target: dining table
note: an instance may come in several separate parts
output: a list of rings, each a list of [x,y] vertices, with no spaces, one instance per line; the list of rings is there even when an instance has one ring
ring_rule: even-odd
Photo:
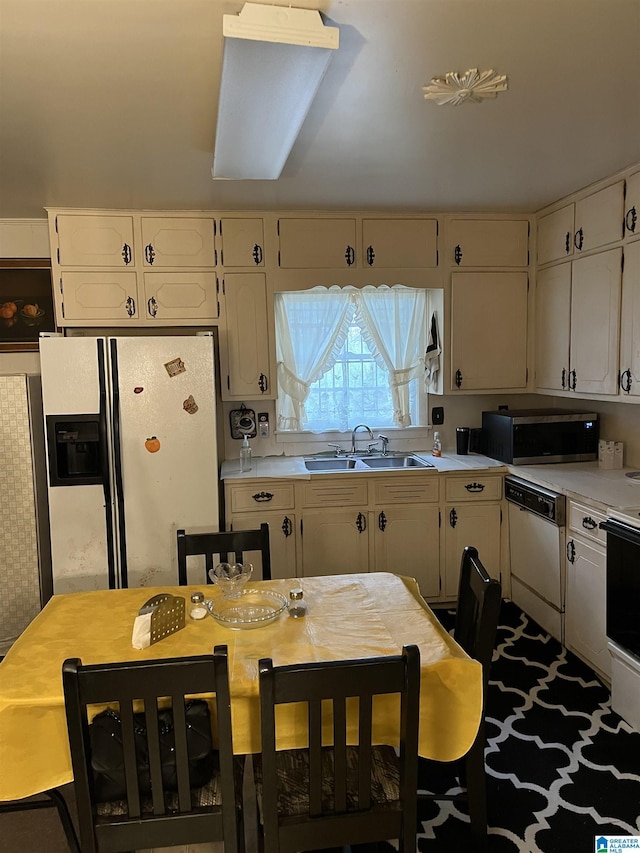
[[[234,753],[251,754],[260,752],[260,725],[258,666],[261,658],[271,658],[275,666],[306,662],[369,658],[400,653],[404,645],[417,644],[421,655],[419,756],[442,761],[456,760],[470,748],[478,730],[482,706],[482,667],[467,655],[444,628],[421,595],[415,579],[391,573],[346,574],[252,582],[251,588],[279,592],[288,599],[291,588],[302,587],[308,611],[302,618],[292,618],[286,609],[274,620],[251,630],[231,628],[208,615],[196,621],[189,618],[190,595],[199,590],[212,602],[223,593],[216,585],[151,587],[55,594],[12,646],[0,666],[0,800],[18,799],[71,782],[72,776],[61,675],[63,660],[77,657],[85,664],[181,657],[211,653],[215,645],[228,646]],[[140,608],[150,597],[163,593],[185,597],[188,608],[184,627],[143,649],[132,648],[132,626]],[[306,747],[306,717],[297,706],[292,706],[289,715],[279,719],[278,748]],[[391,705],[379,704],[374,711],[374,737],[381,743],[398,744],[397,718]]]

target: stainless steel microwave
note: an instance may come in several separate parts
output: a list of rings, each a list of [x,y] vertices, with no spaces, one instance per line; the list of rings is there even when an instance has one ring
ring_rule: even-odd
[[[597,413],[552,409],[506,410],[482,412],[481,448],[485,455],[506,463],[524,465],[529,464],[571,462],[596,460],[598,455],[599,423]]]

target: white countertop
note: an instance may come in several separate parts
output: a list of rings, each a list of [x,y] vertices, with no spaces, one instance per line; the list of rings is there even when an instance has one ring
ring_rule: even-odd
[[[507,466],[509,472],[521,478],[563,493],[571,497],[584,497],[611,507],[621,508],[640,505],[640,482],[626,477],[625,473],[636,469],[627,468],[612,470],[603,470],[594,462]]]
[[[251,471],[241,473],[239,459],[224,460],[221,467],[221,480],[233,479],[292,478],[310,479],[311,474],[304,465],[304,456],[271,456],[267,457],[253,457]],[[429,451],[413,452],[411,454],[428,461],[437,472],[460,472],[493,468],[505,469],[503,463],[478,454],[463,456],[452,454],[444,454],[439,458],[433,457]],[[384,470],[377,469],[365,473],[386,474],[391,473],[398,475],[398,469]],[[347,471],[345,472],[331,472],[331,476],[356,476],[360,472]],[[330,476],[326,473],[317,474],[313,476]],[[424,473],[428,473],[429,469],[419,469]]]

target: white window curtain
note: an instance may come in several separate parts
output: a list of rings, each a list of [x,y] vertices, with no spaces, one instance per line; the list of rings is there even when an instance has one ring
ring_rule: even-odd
[[[320,287],[300,292],[276,293],[274,303],[276,334],[276,352],[279,395],[278,428],[284,430],[302,430],[305,420],[304,402],[308,399],[310,386],[335,364],[336,358],[343,345],[356,308],[352,291],[334,286],[330,288]]]
[[[278,428],[282,430],[302,430],[305,423],[304,404],[309,395],[310,386],[334,366],[352,321],[359,326],[376,362],[387,372],[392,396],[394,424],[401,427],[411,425],[409,383],[424,374],[427,332],[425,291],[396,285],[358,289],[351,287],[317,287],[307,291],[275,294],[276,351],[279,387],[278,410]]]
[[[377,363],[388,371],[394,410],[393,415],[395,425],[402,427],[411,425],[409,401],[409,384],[412,380],[423,376],[425,367],[426,335],[426,291],[397,286],[391,287],[379,287],[367,286],[358,293],[358,309],[356,320]]]

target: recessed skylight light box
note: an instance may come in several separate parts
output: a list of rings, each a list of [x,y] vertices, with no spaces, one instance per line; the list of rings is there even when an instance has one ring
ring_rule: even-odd
[[[216,179],[247,180],[273,180],[279,178],[334,52],[339,46],[339,29],[323,25],[319,11],[246,3],[239,15],[223,15],[224,51],[212,177]]]

